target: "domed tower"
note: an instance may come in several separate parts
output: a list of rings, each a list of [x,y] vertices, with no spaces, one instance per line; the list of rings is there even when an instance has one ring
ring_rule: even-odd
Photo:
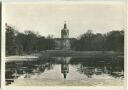
[[[64,27],[61,31],[61,49],[66,50],[70,49],[70,45],[69,34],[69,30],[68,30],[66,22],[64,23]]]
[[[69,29],[68,31],[66,23],[65,21],[64,27],[61,31],[61,38],[69,38]]]

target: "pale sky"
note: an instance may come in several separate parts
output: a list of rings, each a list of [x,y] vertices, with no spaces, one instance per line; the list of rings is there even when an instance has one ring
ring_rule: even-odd
[[[6,2],[33,2],[37,1],[35,2],[40,1],[38,2],[43,1],[126,1],[124,0],[3,0]]]
[[[37,32],[42,35],[45,36],[49,35],[50,34],[54,35],[54,37],[60,37],[60,32],[63,27],[64,23],[64,21],[67,21],[67,26],[69,30],[70,34],[69,38],[70,37],[77,37],[82,34],[91,29],[95,33],[105,33],[112,30],[122,30],[124,23],[124,12],[122,3],[78,3],[62,3],[58,4],[52,3],[25,3],[16,4],[11,3],[10,5],[9,3],[4,5],[5,14],[4,17],[4,21],[8,23],[9,25],[13,25],[18,31],[22,32],[26,30],[31,30]]]

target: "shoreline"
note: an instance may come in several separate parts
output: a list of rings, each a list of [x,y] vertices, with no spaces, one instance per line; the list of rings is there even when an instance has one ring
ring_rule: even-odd
[[[46,50],[39,53],[36,53],[28,55],[24,55],[18,56],[20,55],[7,56],[6,58],[6,62],[17,61],[31,61],[35,60],[39,58],[43,58],[54,57],[66,57],[81,58],[109,58],[107,59],[111,58],[109,59],[118,58],[124,58],[124,54],[120,52],[106,51],[79,51],[65,50]]]

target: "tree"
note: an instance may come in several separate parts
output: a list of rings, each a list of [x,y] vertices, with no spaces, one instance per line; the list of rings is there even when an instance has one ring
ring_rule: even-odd
[[[124,49],[124,31],[112,31],[108,33],[107,32],[106,42],[107,50],[119,51],[123,51]]]
[[[24,32],[26,33],[25,34],[26,38],[25,36],[26,46],[25,51],[29,53],[31,53],[35,51],[36,51],[36,47],[37,39],[38,35],[35,33],[29,30],[28,30]]]
[[[92,33],[92,30],[88,30],[85,34],[83,34],[78,38],[80,39],[75,40],[72,45],[72,48],[79,51],[116,51],[123,52],[124,48],[124,33],[123,29],[122,31],[113,31],[106,33],[108,34],[95,33],[97,34]]]
[[[76,50],[81,50],[79,51],[84,50],[82,51],[86,50],[89,51],[87,50],[92,50],[93,45],[92,44],[93,39],[94,37],[94,33],[93,35],[92,30],[88,30],[85,34],[83,34],[78,38],[80,39],[74,42]]]
[[[15,29],[7,24],[5,25],[6,27],[6,54],[8,55],[12,55],[16,54],[16,50],[15,37]]]

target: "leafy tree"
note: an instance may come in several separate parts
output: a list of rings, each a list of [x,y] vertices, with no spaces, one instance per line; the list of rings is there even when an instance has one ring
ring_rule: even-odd
[[[83,34],[78,38],[80,39],[75,40],[72,45],[71,47],[76,50],[81,51],[114,51],[123,52],[124,48],[124,33],[123,29],[122,31],[113,31],[109,32],[106,34],[97,33],[95,34],[91,32],[93,31],[89,30],[84,34]]]
[[[8,54],[12,55],[16,54],[16,50],[15,37],[15,29],[12,27],[6,24],[6,54]]]
[[[121,51],[125,50],[124,49],[124,31],[112,31],[108,33],[107,32],[106,42],[107,50]]]
[[[10,55],[17,55],[30,54],[35,52],[39,52],[45,50],[49,50],[54,49],[55,45],[53,38],[53,35],[49,35],[48,37],[43,37],[45,36],[38,35],[38,33],[33,32],[29,30],[27,30],[23,33],[19,32],[14,29],[14,27],[12,27],[6,24],[6,51],[7,53],[5,54]]]

